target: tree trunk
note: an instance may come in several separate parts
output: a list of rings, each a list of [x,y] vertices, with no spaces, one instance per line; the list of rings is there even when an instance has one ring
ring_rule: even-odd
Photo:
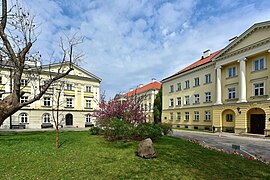
[[[59,130],[57,126],[56,128],[56,150],[58,150],[59,146]]]

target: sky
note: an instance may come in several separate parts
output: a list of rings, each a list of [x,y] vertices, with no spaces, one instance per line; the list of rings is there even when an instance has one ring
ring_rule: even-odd
[[[67,35],[71,36],[76,33],[84,38],[84,42],[77,47],[79,50],[84,52],[85,56],[79,65],[85,69],[99,77],[102,78],[101,86],[101,90],[106,92],[107,97],[113,97],[117,93],[128,92],[131,88],[135,88],[140,84],[148,84],[154,78],[160,81],[170,75],[175,73],[200,58],[205,50],[209,49],[213,52],[223,48],[229,43],[229,39],[235,36],[238,36],[255,23],[270,20],[270,0],[35,0],[31,1],[27,0],[23,0],[24,6],[29,9],[31,13],[35,14],[36,21],[40,24],[40,34],[37,41],[35,42],[34,47],[40,50],[44,57],[48,57],[59,48],[59,42],[60,36]]]

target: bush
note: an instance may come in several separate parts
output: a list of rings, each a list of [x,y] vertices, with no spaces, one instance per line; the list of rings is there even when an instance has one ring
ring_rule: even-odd
[[[89,129],[91,135],[100,135],[104,134],[104,130],[99,127],[94,127],[94,126]]]
[[[129,139],[132,131],[132,128],[133,126],[129,124],[125,121],[117,118],[113,118],[108,124],[105,129],[105,135],[108,139],[109,140],[113,140],[111,141],[118,140],[124,140]]]
[[[155,140],[161,137],[162,135],[162,130],[159,126],[151,124],[146,124],[147,123],[143,124],[139,124],[138,126],[134,127],[133,133],[132,136],[133,134],[133,139],[136,140],[142,140],[148,138],[152,138],[150,139]]]
[[[167,135],[171,133],[172,133],[172,125],[167,123],[163,123],[159,124],[159,127],[162,129],[163,135]]]

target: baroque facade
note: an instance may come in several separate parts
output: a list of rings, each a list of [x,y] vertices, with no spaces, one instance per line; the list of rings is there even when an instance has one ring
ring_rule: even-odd
[[[59,114],[60,123],[63,128],[70,127],[87,127],[95,124],[95,119],[90,115],[94,109],[98,108],[99,96],[99,90],[101,79],[89,72],[78,66],[73,65],[74,70],[72,71],[68,75],[54,83],[50,87],[41,99],[23,108],[5,120],[1,128],[7,129],[14,128],[50,128],[54,127],[53,116],[56,113],[51,110],[56,108],[57,104],[57,96],[59,95]],[[50,73],[58,72],[57,71],[62,64],[54,64],[50,66],[42,66],[41,80],[36,80],[31,78],[24,72],[21,82],[21,86],[25,93],[20,100],[22,102],[26,101],[35,95],[39,91],[40,85],[48,80]],[[1,99],[8,95],[12,86],[12,79],[10,79],[10,71],[13,68],[3,67],[0,73],[0,97]]]
[[[245,31],[238,37],[233,38],[227,46],[221,50],[211,54],[209,51],[205,51],[204,55],[201,59],[184,69],[173,75],[162,80],[163,88],[163,104],[162,121],[172,123],[175,127],[201,129],[212,129],[216,131],[223,131],[239,133],[249,133],[270,135],[270,80],[269,76],[270,72],[270,21],[255,24]]]

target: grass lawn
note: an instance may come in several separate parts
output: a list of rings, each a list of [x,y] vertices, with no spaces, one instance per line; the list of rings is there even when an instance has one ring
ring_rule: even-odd
[[[60,141],[61,147],[57,152],[55,151],[54,132],[9,133],[0,133],[0,179],[100,179],[270,179],[270,166],[247,160],[240,157],[236,157],[232,155],[228,155],[202,148],[199,146],[184,140],[171,137],[164,137],[160,140],[154,143],[154,147],[158,155],[157,159],[143,159],[135,156],[135,152],[138,142],[130,142],[126,143],[122,142],[107,142],[101,137],[91,135],[87,132],[60,132]]]

